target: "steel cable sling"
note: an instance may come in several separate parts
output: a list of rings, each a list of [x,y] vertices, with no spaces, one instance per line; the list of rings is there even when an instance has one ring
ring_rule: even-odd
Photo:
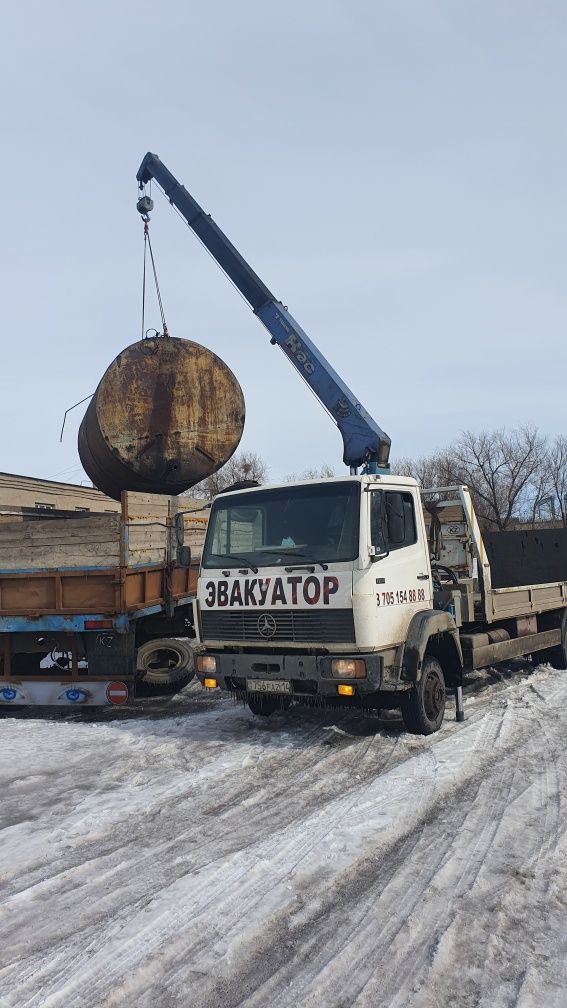
[[[153,201],[148,197],[143,197],[138,201],[137,208],[141,215],[144,223],[144,243],[143,266],[142,301],[142,339],[146,339],[145,322],[146,288],[147,268],[147,252],[149,251],[154,281],[161,318],[163,337],[169,337],[169,333],[166,321],[157,272],[149,231],[149,212],[153,207]]]

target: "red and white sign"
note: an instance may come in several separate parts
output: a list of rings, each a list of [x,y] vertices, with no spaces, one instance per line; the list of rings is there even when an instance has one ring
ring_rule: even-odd
[[[106,689],[106,695],[107,701],[113,704],[118,705],[124,704],[128,701],[129,695],[128,686],[121,682],[116,681],[109,683]]]
[[[345,608],[352,605],[352,574],[312,574],[308,576],[293,572],[284,574],[272,571],[263,576],[252,577],[207,578],[204,571],[199,582],[199,601],[203,609],[281,608],[290,607],[305,609],[316,607]]]

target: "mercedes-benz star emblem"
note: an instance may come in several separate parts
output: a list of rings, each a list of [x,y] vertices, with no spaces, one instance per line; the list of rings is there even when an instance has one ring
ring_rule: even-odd
[[[269,613],[263,613],[258,619],[257,624],[257,628],[260,635],[264,638],[270,638],[275,635],[277,627],[275,619]]]

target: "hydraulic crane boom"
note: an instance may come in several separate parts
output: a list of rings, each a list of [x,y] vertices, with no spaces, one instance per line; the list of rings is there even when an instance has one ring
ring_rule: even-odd
[[[343,462],[354,470],[363,465],[368,473],[387,468],[391,441],[387,434],[380,428],[281,302],[277,300],[212,219],[176,179],[155,154],[147,153],[136,175],[141,189],[153,178],[230,279],[231,279],[270,334],[272,344],[278,344],[330,414],[341,432],[344,446]]]

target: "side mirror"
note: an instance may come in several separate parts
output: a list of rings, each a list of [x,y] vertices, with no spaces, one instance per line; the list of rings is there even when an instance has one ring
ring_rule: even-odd
[[[190,567],[191,563],[191,547],[182,545],[177,547],[176,554],[176,561],[178,566],[184,568]]]

